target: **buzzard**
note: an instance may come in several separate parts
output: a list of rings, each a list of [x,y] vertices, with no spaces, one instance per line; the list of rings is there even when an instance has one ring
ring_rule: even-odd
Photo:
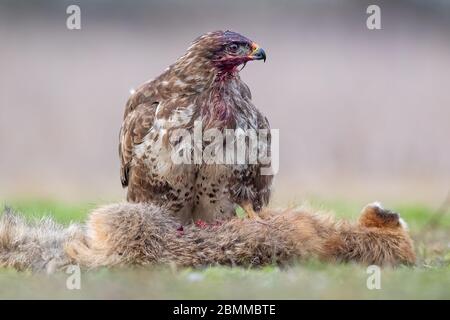
[[[261,174],[261,163],[173,163],[173,153],[179,152],[179,140],[174,142],[170,135],[177,129],[193,132],[196,123],[200,122],[202,133],[211,128],[223,132],[227,129],[257,130],[269,128],[268,120],[253,104],[248,86],[240,79],[239,72],[247,62],[254,60],[266,60],[266,53],[256,43],[235,32],[229,31],[216,31],[202,35],[193,42],[185,54],[155,79],[147,82],[134,91],[127,102],[120,134],[119,152],[121,163],[121,180],[123,188],[128,187],[126,199],[130,202],[149,202],[168,209],[185,224],[199,219],[209,221],[226,219],[234,215],[237,205],[241,206],[250,217],[257,217],[255,213],[268,203],[273,176]],[[208,145],[208,142],[202,141],[200,146]],[[266,147],[270,145],[270,136],[266,143]]]

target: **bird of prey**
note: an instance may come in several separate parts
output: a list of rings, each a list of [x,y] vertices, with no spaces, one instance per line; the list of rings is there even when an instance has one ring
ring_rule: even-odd
[[[193,41],[186,53],[160,75],[137,88],[127,102],[120,134],[119,152],[121,163],[121,180],[123,188],[128,187],[126,199],[130,202],[149,202],[168,208],[184,223],[200,220],[207,221],[224,220],[236,214],[237,205],[241,206],[250,217],[257,217],[255,213],[268,203],[273,176],[260,174],[261,163],[232,164],[222,163],[189,163],[175,164],[171,155],[178,147],[167,138],[173,130],[182,128],[191,133],[197,120],[201,122],[203,131],[213,128],[222,132],[226,129],[269,129],[268,119],[253,105],[249,87],[240,79],[239,72],[247,62],[254,60],[266,60],[266,53],[256,43],[235,32],[229,31],[216,31],[204,34]],[[266,145],[271,143],[269,138]]]

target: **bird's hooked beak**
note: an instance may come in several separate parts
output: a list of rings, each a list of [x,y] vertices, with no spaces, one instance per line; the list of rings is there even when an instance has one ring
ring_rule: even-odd
[[[252,46],[252,51],[249,57],[252,60],[263,60],[265,63],[266,59],[266,55],[265,51],[261,48],[255,43],[253,43]]]

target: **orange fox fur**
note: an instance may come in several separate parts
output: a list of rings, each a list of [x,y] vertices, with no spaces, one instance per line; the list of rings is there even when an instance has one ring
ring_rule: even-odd
[[[377,204],[370,204],[364,208],[358,222],[337,221],[330,215],[307,209],[290,210],[283,212],[265,209],[265,218],[259,220],[235,218],[221,224],[200,226],[192,225],[182,227],[167,211],[154,205],[122,203],[105,206],[92,211],[85,225],[74,225],[64,228],[47,219],[38,223],[26,223],[20,216],[8,211],[0,219],[0,266],[7,266],[22,270],[27,269],[53,271],[74,263],[87,268],[94,268],[102,266],[147,265],[163,264],[184,267],[198,267],[212,265],[260,266],[270,264],[282,264],[314,258],[329,262],[358,262],[366,265],[395,266],[401,264],[414,264],[415,256],[412,241],[399,215],[383,208]]]

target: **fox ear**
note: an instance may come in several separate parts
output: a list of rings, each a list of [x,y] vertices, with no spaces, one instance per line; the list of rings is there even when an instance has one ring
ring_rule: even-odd
[[[386,228],[399,228],[403,226],[402,221],[399,214],[384,208],[382,206],[379,202],[375,202],[367,205],[362,211],[361,216],[359,220],[360,225],[367,227]]]

